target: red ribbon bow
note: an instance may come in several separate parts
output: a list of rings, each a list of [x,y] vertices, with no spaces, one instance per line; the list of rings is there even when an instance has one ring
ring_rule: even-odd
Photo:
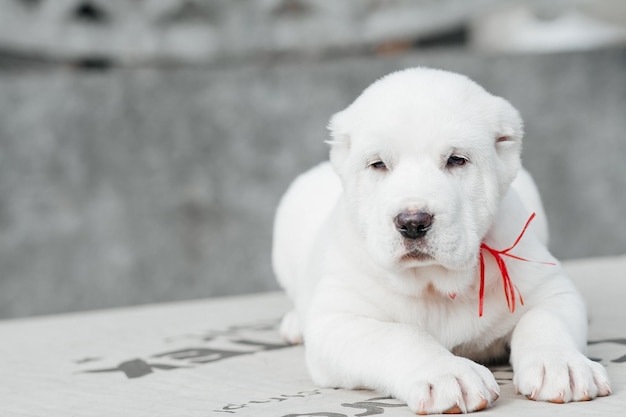
[[[503,250],[497,250],[484,243],[481,244],[479,253],[480,267],[479,311],[479,317],[483,316],[485,269],[485,264],[484,260],[483,249],[489,253],[495,258],[498,267],[502,276],[504,291],[508,307],[511,313],[515,312],[516,294],[516,290],[519,296],[520,302],[524,306],[524,302],[520,292],[516,285],[512,283],[504,258],[504,256],[526,262],[537,262],[514,255],[509,252],[516,247],[522,238],[531,222],[537,214],[533,212],[519,235],[511,247]],[[538,262],[542,264],[555,265],[553,262]]]

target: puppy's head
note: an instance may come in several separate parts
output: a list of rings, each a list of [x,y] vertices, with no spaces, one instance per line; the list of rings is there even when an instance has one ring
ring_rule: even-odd
[[[432,265],[438,265],[449,270],[466,270],[476,265],[480,243],[492,223],[500,202],[519,169],[522,134],[522,122],[517,111],[504,99],[494,96],[466,77],[445,71],[422,68],[416,68],[393,73],[379,80],[366,89],[349,107],[333,116],[330,122],[331,140],[330,160],[342,182],[350,218],[372,257],[380,266],[393,271]]]

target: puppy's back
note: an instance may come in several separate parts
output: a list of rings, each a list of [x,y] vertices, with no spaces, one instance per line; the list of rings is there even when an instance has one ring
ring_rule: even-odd
[[[272,261],[274,272],[279,283],[285,290],[291,299],[295,298],[295,281],[308,258],[314,241],[323,224],[329,216],[338,199],[341,192],[341,184],[329,162],[324,162],[297,177],[289,187],[278,206],[275,218],[272,254]]]

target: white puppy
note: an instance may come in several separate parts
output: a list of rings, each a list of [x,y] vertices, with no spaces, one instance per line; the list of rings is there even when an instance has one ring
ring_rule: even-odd
[[[547,228],[541,203],[532,179],[520,166],[522,123],[517,111],[504,99],[493,96],[463,75],[419,67],[390,74],[371,85],[347,108],[331,118],[330,164],[324,163],[299,177],[284,196],[276,216],[273,262],[277,278],[295,303],[295,311],[286,315],[280,328],[284,337],[295,343],[306,341],[307,364],[314,381],[323,386],[374,389],[405,401],[416,413],[469,412],[486,408],[499,397],[499,387],[490,371],[481,364],[509,357],[515,373],[514,384],[520,393],[532,399],[558,403],[588,400],[612,392],[604,367],[586,358],[586,313],[582,298],[546,248]]]

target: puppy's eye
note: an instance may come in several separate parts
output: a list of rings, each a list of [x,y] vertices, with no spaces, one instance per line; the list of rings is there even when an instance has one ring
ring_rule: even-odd
[[[376,170],[386,170],[387,168],[386,164],[382,161],[381,160],[377,160],[375,161],[370,163],[368,166]]]
[[[468,159],[460,156],[453,155],[448,158],[447,163],[447,167],[451,168],[452,167],[461,166],[465,165],[468,161]]]

